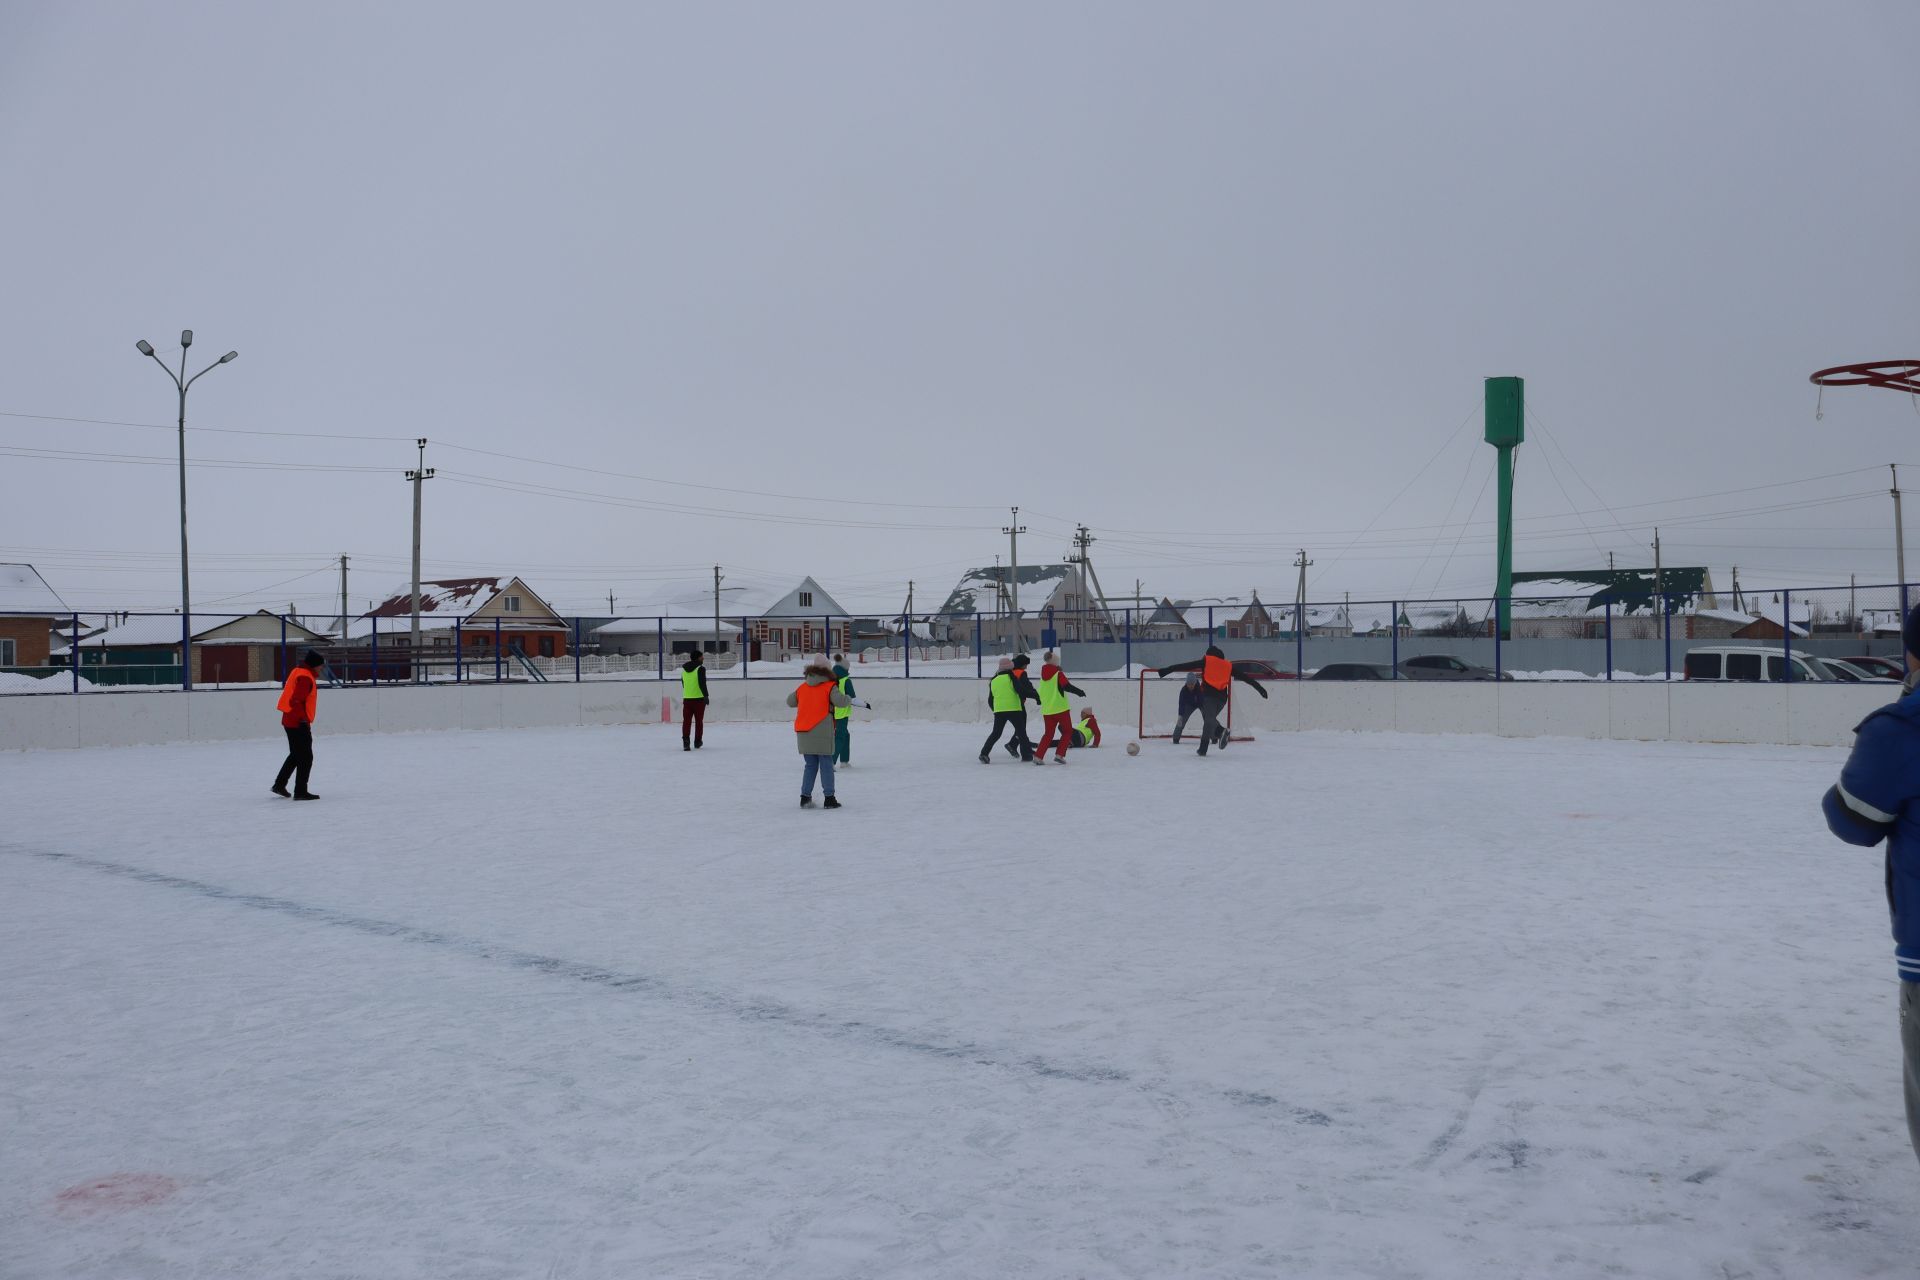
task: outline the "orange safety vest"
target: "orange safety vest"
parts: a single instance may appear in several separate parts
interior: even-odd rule
[[[795,731],[801,733],[811,730],[831,715],[832,709],[831,696],[835,687],[832,683],[823,682],[819,684],[802,684],[796,691],[798,709],[794,724]]]
[[[317,680],[312,671],[303,666],[295,669],[287,677],[276,708],[283,714],[293,713],[298,708],[303,711],[303,719],[309,723],[315,720],[317,707]],[[298,682],[304,682],[304,689],[295,688]]]
[[[1204,684],[1214,689],[1223,692],[1228,689],[1232,673],[1232,666],[1229,660],[1208,655],[1204,658],[1202,676]]]

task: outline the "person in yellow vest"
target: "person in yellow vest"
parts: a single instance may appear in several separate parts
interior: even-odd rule
[[[1224,752],[1230,736],[1219,716],[1227,705],[1231,681],[1236,679],[1252,688],[1264,699],[1270,696],[1260,682],[1237,668],[1217,645],[1209,645],[1203,657],[1183,663],[1173,664],[1159,670],[1159,679],[1175,672],[1198,670],[1201,676],[1199,709],[1203,720],[1202,739],[1196,755],[1207,757],[1209,746],[1217,744]]]
[[[845,767],[850,765],[850,722],[851,706],[857,704],[857,696],[843,655],[835,653],[832,671],[838,690],[847,696],[849,706],[834,708],[834,719],[835,759],[838,766]]]
[[[710,699],[702,653],[696,651],[689,654],[681,670],[681,678],[683,697],[683,716],[682,725],[683,751],[698,749],[703,745],[704,713]]]
[[[1017,759],[1031,762],[1034,757],[1033,745],[1027,734],[1024,704],[1029,699],[1037,701],[1039,696],[1025,672],[1026,654],[1012,658],[1000,657],[996,673],[989,681],[988,701],[993,717],[993,728],[980,753],[980,763],[990,764],[992,751],[1005,730],[1012,728],[1012,738],[1007,744],[1007,751]]]
[[[1067,694],[1085,697],[1085,692],[1069,682],[1063,669],[1057,665],[1056,654],[1050,650],[1044,654],[1041,677],[1036,686],[1043,718],[1044,731],[1036,750],[1035,764],[1043,764],[1048,745],[1059,735],[1055,763],[1065,763],[1072,734],[1072,716]]]
[[[1101,729],[1092,709],[1083,705],[1080,718],[1075,726],[1073,734],[1073,747],[1078,748],[1098,748],[1101,742]]]
[[[850,700],[837,686],[832,670],[823,657],[811,659],[804,672],[805,681],[787,696],[787,706],[797,709],[794,724],[798,749],[804,760],[800,808],[811,808],[815,781],[818,776],[824,795],[824,809],[843,808],[835,796],[834,763],[834,710],[849,705]]]
[[[289,743],[289,753],[270,790],[275,794],[297,800],[315,800],[320,798],[308,789],[313,762],[312,727],[317,708],[317,672],[325,663],[318,651],[308,650],[287,677],[277,705]],[[294,782],[294,790],[290,794],[286,788],[290,777]]]

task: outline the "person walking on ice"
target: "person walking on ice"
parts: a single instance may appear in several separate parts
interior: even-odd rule
[[[1033,745],[1027,735],[1024,703],[1028,698],[1038,701],[1038,695],[1025,675],[1025,654],[1014,658],[1000,658],[997,672],[989,681],[988,702],[993,715],[993,727],[979,755],[980,763],[990,764],[992,751],[1005,729],[1012,728],[1013,735],[1006,748],[1017,760],[1032,761],[1034,757]]]
[[[1174,672],[1196,671],[1200,673],[1199,707],[1203,719],[1202,740],[1196,754],[1204,758],[1208,753],[1208,748],[1216,743],[1225,751],[1230,734],[1220,720],[1220,714],[1227,705],[1230,682],[1236,679],[1251,687],[1264,699],[1270,696],[1260,682],[1238,670],[1217,645],[1209,645],[1202,658],[1168,666],[1158,672],[1160,679]]]
[[[1065,763],[1072,735],[1071,710],[1067,695],[1087,696],[1084,691],[1069,682],[1063,669],[1058,665],[1055,652],[1050,650],[1043,655],[1044,663],[1040,679],[1036,687],[1044,721],[1043,735],[1035,751],[1035,764],[1044,764],[1046,751],[1058,734],[1058,742],[1055,763]]]
[[[1821,807],[1831,832],[1849,844],[1870,847],[1885,841],[1885,883],[1895,942],[1899,985],[1898,1008],[1903,1061],[1904,1105],[1910,1144],[1920,1157],[1920,692],[1920,606],[1905,619],[1903,634],[1907,674],[1898,699],[1873,711],[1855,728],[1856,740],[1837,783],[1824,794]]]
[[[704,715],[709,699],[707,676],[702,654],[697,650],[689,654],[681,670],[683,702],[682,734],[684,751],[699,749],[703,745]]]
[[[850,766],[850,719],[851,709],[857,702],[857,696],[843,654],[835,654],[832,670],[838,690],[846,696],[848,705],[834,707],[834,753],[837,764],[843,767]]]
[[[849,705],[849,699],[836,685],[832,670],[823,657],[810,660],[804,672],[804,682],[788,695],[787,705],[797,710],[793,726],[799,751],[804,759],[800,808],[813,807],[812,793],[818,776],[824,795],[824,809],[842,808],[835,795],[834,762],[834,709]]]
[[[277,706],[282,715],[282,724],[288,739],[289,753],[281,767],[271,788],[273,794],[298,800],[316,800],[320,798],[308,789],[313,762],[312,727],[317,708],[317,672],[325,663],[318,651],[308,650],[286,678]],[[295,789],[289,794],[286,786],[292,777]]]

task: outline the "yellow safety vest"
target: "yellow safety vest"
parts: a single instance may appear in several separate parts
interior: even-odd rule
[[[1050,715],[1067,712],[1070,704],[1066,695],[1059,687],[1064,677],[1057,671],[1054,676],[1040,680],[1036,687],[1039,695],[1040,707],[1043,714]]]
[[[833,708],[833,715],[836,720],[844,720],[849,719],[852,707],[848,705]],[[837,687],[841,693],[851,699],[852,695],[850,689],[851,679],[850,675],[837,681]]]
[[[1076,727],[1075,732],[1090,744],[1092,740],[1092,734],[1091,721],[1088,719],[1083,719]]]
[[[704,669],[697,667],[690,671],[683,668],[681,675],[683,690],[683,699],[703,699],[707,696],[700,687],[700,672]]]
[[[990,706],[995,713],[1021,711],[1022,702],[1010,672],[1001,672],[990,680]]]

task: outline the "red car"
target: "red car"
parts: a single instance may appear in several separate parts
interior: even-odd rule
[[[1890,658],[1870,656],[1844,657],[1841,660],[1860,668],[1875,676],[1882,676],[1897,680],[1904,680],[1906,673],[1904,666],[1895,660]]]
[[[1236,675],[1243,675],[1258,680],[1292,680],[1299,677],[1295,670],[1278,668],[1274,664],[1261,660],[1235,659],[1232,664]]]

